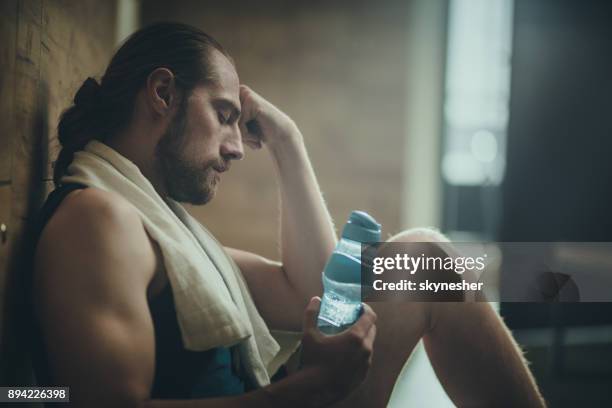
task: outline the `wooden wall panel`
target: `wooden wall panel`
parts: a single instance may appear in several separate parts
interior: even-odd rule
[[[0,43],[0,93],[2,96],[0,99],[0,110],[3,114],[3,119],[0,123],[0,181],[9,181],[12,162],[12,143],[14,136],[15,117],[14,106],[14,94],[15,52],[17,33],[17,0],[8,0],[0,2],[0,38],[3,39]]]
[[[86,78],[92,76],[99,80],[109,62],[115,47],[115,20],[116,6],[114,1],[93,1],[47,0],[43,9],[42,22],[43,26],[42,35],[43,47],[41,61],[41,76],[48,91],[46,95],[46,105],[48,121],[46,127],[49,137],[48,142],[50,159],[46,165],[43,176],[47,180],[52,179],[52,163],[59,151],[59,144],[56,138],[57,123],[62,111],[71,105],[75,93]],[[70,24],[57,24],[57,21],[70,21]]]
[[[9,237],[13,230],[9,229],[11,212],[11,189],[9,184],[4,186],[0,186],[0,271],[6,271],[8,264],[8,258],[10,242]],[[6,279],[6,274],[0,274],[0,295],[0,299],[5,299]],[[0,317],[4,312],[4,304],[0,302]],[[0,318],[0,333],[2,333],[3,320]]]
[[[20,291],[24,269],[24,261],[33,254],[25,252],[24,239],[35,215],[51,188],[52,163],[58,153],[55,131],[60,113],[69,106],[78,87],[87,76],[98,76],[105,68],[114,50],[115,17],[116,9],[115,1],[20,0],[1,2],[0,57],[2,68],[0,108],[0,224],[4,223],[8,229],[7,242],[0,244],[0,384],[28,384],[30,373],[27,354],[19,327],[23,319],[23,298]]]

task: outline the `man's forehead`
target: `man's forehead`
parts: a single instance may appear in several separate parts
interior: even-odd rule
[[[214,51],[211,56],[211,64],[215,72],[214,73],[215,80],[209,84],[209,90],[212,96],[230,100],[239,108],[240,104],[239,95],[240,95],[239,80],[238,75],[234,66],[227,57],[218,51]]]

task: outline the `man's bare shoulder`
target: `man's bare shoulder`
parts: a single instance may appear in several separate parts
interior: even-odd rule
[[[85,271],[89,279],[100,282],[97,278],[104,281],[116,277],[134,284],[133,278],[146,286],[155,270],[155,254],[150,240],[145,230],[136,208],[124,198],[116,194],[93,188],[73,191],[64,199],[45,227],[40,237],[35,256],[35,261],[37,274],[51,275],[55,278],[76,279]],[[125,275],[127,271],[139,272],[133,274]]]
[[[118,227],[122,227],[123,222],[131,220],[138,221],[138,214],[136,208],[123,197],[115,193],[95,188],[91,187],[74,191],[67,195],[57,209],[47,225],[54,226],[54,224],[68,223],[64,226],[69,228],[74,221],[86,221],[110,223],[109,228]]]
[[[39,242],[39,247],[50,245],[58,249],[62,247],[61,242],[74,240],[104,239],[106,245],[123,237],[131,237],[136,238],[138,234],[133,234],[135,228],[142,228],[142,223],[135,208],[127,200],[115,193],[109,192],[94,188],[88,188],[81,190],[76,190],[66,196],[47,223],[41,235]]]

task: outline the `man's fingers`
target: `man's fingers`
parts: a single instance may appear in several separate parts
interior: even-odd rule
[[[239,89],[239,93],[240,101],[242,102],[245,95],[249,92],[251,92],[251,90],[247,85],[241,84],[240,83]]]
[[[306,332],[307,330],[316,329],[317,325],[317,320],[321,303],[321,299],[318,297],[312,297],[305,310],[304,314],[303,327],[303,331]]]
[[[249,135],[248,130],[245,123],[241,121],[238,124],[242,139],[243,143],[244,143],[250,146],[254,141],[252,135]]]
[[[359,318],[351,328],[354,331],[365,337],[369,331],[371,327],[375,324],[377,318],[376,314],[370,306],[362,302],[363,312]]]
[[[257,96],[251,89],[244,85],[240,85],[240,90],[239,97],[241,105],[241,115],[239,121],[241,125],[247,123],[252,120],[256,118],[258,111],[258,101],[255,100],[256,96]]]
[[[247,126],[247,123],[241,120],[238,124],[242,139],[243,143],[251,148],[256,150],[261,148],[262,144],[260,138],[250,132]]]
[[[249,147],[254,150],[257,150],[262,148],[262,144],[259,142],[253,141],[249,141],[245,140],[244,143],[245,144]]]
[[[364,339],[364,344],[369,350],[373,350],[373,346],[376,335],[377,330],[375,324],[371,325],[369,330],[365,338]]]
[[[242,106],[244,104],[247,94],[250,90],[251,89],[247,87],[249,86],[243,85],[241,84],[239,87],[239,98]]]
[[[260,102],[262,98],[259,94],[254,91],[249,87],[246,85],[242,84],[240,85],[239,96],[241,104],[246,102],[247,103],[250,101],[256,102]]]
[[[262,146],[262,141],[263,135],[257,119],[259,111],[259,102],[255,99],[259,96],[246,85],[240,85],[241,116],[238,123],[243,140],[243,142],[253,149],[260,149]]]
[[[250,147],[251,148],[256,150],[262,148],[262,143],[260,139],[255,137],[254,136],[250,134],[241,127],[240,129],[243,143]]]
[[[248,132],[245,125],[248,121],[252,119],[252,102],[249,95],[250,89],[244,85],[240,85],[240,89],[239,96],[241,107],[241,114],[239,120],[239,124],[240,128],[245,136]]]
[[[370,326],[376,322],[377,316],[373,309],[366,303],[362,303],[363,311],[360,317],[354,325],[362,326],[365,328]]]

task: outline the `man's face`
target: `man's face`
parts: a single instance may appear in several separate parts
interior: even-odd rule
[[[213,198],[220,179],[220,173],[229,169],[231,160],[241,159],[244,152],[238,122],[240,113],[239,82],[237,74],[232,64],[220,53],[214,52],[212,63],[218,78],[214,83],[197,86],[179,107],[170,125],[156,147],[156,157],[159,171],[164,180],[168,196],[176,201],[197,204],[205,204]]]

